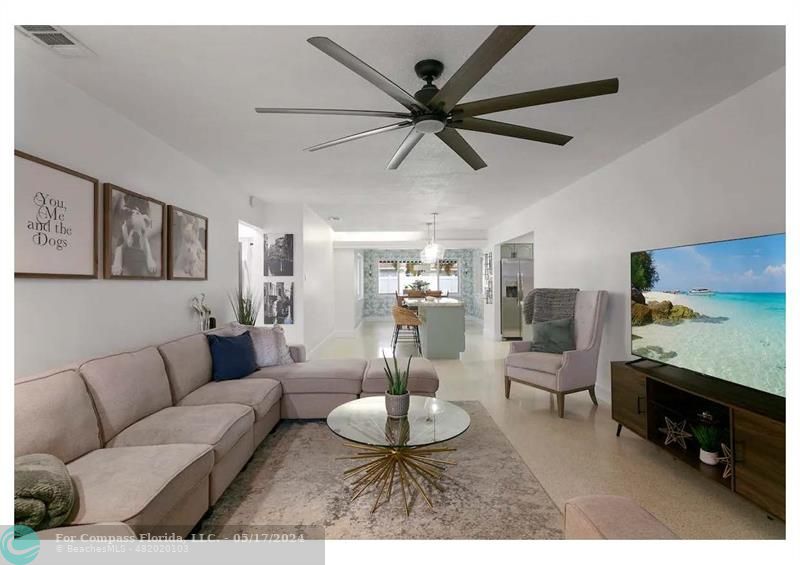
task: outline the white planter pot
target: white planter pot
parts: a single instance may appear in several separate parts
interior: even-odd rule
[[[700,449],[699,457],[700,461],[706,464],[713,466],[718,464],[719,460],[719,452],[711,452]]]
[[[402,395],[394,395],[387,392],[385,395],[385,404],[388,417],[393,418],[403,418],[407,416],[410,402],[410,396],[408,392]]]

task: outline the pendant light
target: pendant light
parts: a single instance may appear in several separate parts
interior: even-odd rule
[[[421,261],[429,264],[434,265],[443,259],[445,250],[443,246],[436,242],[436,218],[439,214],[435,212],[433,214],[433,237],[429,239],[429,241],[420,253]]]

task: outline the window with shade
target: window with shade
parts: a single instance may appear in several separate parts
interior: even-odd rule
[[[459,294],[459,266],[456,260],[442,260],[436,267],[415,260],[407,261],[379,260],[378,265],[378,278],[379,294],[403,294],[404,289],[416,281],[421,280],[428,283],[427,289],[434,291],[439,290],[446,294]]]

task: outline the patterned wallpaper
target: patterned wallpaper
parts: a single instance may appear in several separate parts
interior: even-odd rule
[[[414,249],[364,249],[364,300],[363,313],[364,317],[391,317],[391,309],[395,301],[394,295],[378,295],[378,260],[393,260],[402,261],[419,259],[420,250]],[[475,286],[481,275],[480,270],[481,252],[477,249],[446,249],[444,258],[458,261],[460,279],[459,284],[460,294],[452,296],[464,302],[467,316],[483,319],[483,305],[480,286]]]

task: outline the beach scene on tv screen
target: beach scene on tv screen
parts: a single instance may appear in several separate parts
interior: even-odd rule
[[[631,253],[631,351],[635,355],[681,367],[781,396],[785,396],[785,279],[785,234],[775,235]]]

